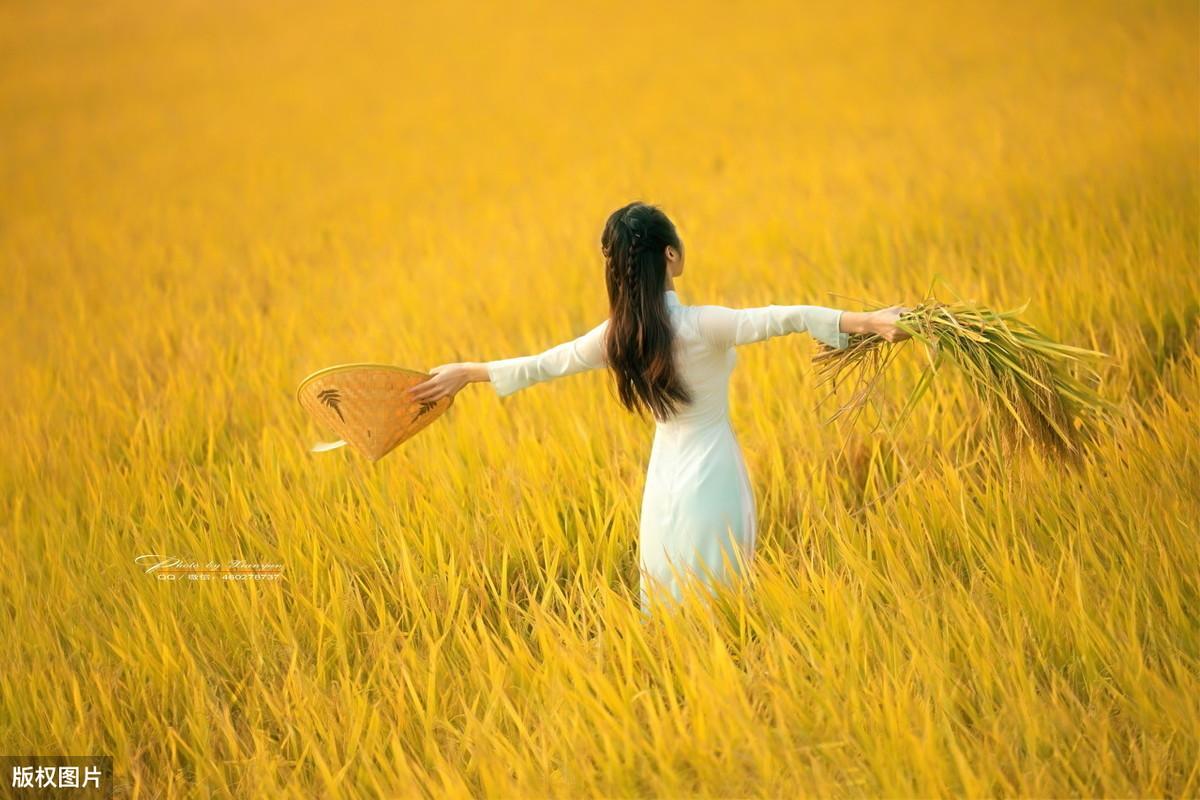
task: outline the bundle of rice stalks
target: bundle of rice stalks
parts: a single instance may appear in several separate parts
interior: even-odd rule
[[[923,345],[929,362],[900,413],[900,420],[906,418],[930,384],[932,378],[946,358],[956,363],[971,389],[989,409],[988,421],[996,426],[1009,447],[1027,441],[1050,455],[1076,461],[1087,441],[1093,439],[1116,408],[1093,388],[1100,378],[1088,364],[1107,357],[1105,353],[1057,343],[1018,318],[1028,305],[1000,312],[972,303],[926,300],[903,314],[896,325],[913,337],[909,340]],[[899,349],[877,334],[852,334],[848,347],[838,350],[822,344],[813,360],[821,385],[831,386],[830,395],[847,380],[856,378],[856,389],[850,399],[836,410],[831,419],[847,415],[857,417]]]

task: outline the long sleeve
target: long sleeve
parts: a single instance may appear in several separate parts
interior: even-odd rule
[[[844,310],[810,305],[772,305],[748,308],[731,308],[714,305],[699,306],[697,323],[701,336],[714,348],[723,349],[792,333],[807,332],[816,339],[836,349],[847,348],[850,334],[840,331],[840,320]]]
[[[535,383],[602,367],[606,364],[603,336],[608,324],[607,319],[578,338],[565,342],[538,354],[485,362],[491,384],[499,396],[503,397]]]

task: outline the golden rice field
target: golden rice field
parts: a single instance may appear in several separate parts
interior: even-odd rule
[[[1,753],[112,755],[119,797],[1194,797],[1200,794],[1200,312],[1200,11],[1193,2],[624,3],[114,2],[11,3],[0,6],[0,330],[6,378],[0,414]],[[653,423],[623,413],[602,370],[497,397],[486,383],[467,387],[437,423],[374,465],[347,449],[314,456],[307,447],[331,436],[307,420],[293,393],[303,375],[332,363],[373,360],[417,368],[535,353],[588,330],[608,312],[598,240],[607,214],[635,198],[658,204],[677,222],[689,256],[677,290],[685,303],[808,303],[854,309],[919,300],[928,289],[1006,309],[1030,301],[1024,318],[1059,341],[1107,352],[1100,391],[1124,413],[1078,469],[993,446],[976,401],[948,370],[902,427],[889,425],[925,360],[910,347],[875,406],[854,424],[823,424],[837,398],[819,405],[809,336],[783,337],[741,349],[730,402],[757,496],[760,528],[753,589],[641,624],[637,606],[637,521]],[[162,581],[135,559],[146,554],[284,565],[278,581]]]

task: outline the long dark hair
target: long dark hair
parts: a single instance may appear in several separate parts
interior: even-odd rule
[[[656,206],[636,201],[614,211],[607,220],[601,238],[601,247],[606,261],[606,281],[610,304],[610,316],[605,343],[608,366],[615,376],[620,402],[629,410],[642,415],[648,408],[657,420],[665,420],[677,411],[679,404],[691,403],[691,394],[680,378],[673,357],[674,334],[665,300],[667,265],[665,249],[669,244],[682,254],[682,243],[671,220]]]

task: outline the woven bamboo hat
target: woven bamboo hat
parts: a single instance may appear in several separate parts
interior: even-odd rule
[[[356,363],[331,366],[313,373],[303,380],[297,390],[297,399],[315,421],[337,433],[343,441],[314,447],[313,451],[324,451],[348,443],[372,461],[376,461],[429,425],[444,413],[453,402],[452,394],[432,402],[421,403],[409,397],[406,390],[430,378],[428,373],[382,364]]]

